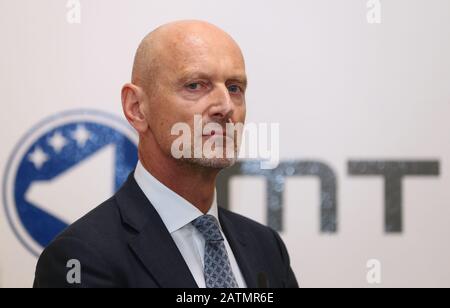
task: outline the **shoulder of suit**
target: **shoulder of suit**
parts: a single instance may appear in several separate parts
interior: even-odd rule
[[[93,243],[101,241],[106,237],[114,236],[114,233],[118,232],[120,227],[120,216],[115,198],[114,196],[99,205],[82,217],[70,225],[54,239],[56,240],[69,237],[87,241]]]

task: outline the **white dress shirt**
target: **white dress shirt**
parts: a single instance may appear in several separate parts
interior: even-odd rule
[[[152,204],[158,213],[182,255],[197,284],[201,289],[206,287],[204,275],[204,259],[205,241],[201,233],[190,223],[204,214],[193,205],[173,191],[164,185],[148,172],[139,161],[135,170],[134,176],[137,183],[148,199]],[[233,273],[240,288],[245,288],[246,284],[233,253],[229,244],[221,227],[220,228],[226,249],[230,262]],[[219,221],[216,197],[216,192],[214,192],[214,200],[208,214],[213,216]]]

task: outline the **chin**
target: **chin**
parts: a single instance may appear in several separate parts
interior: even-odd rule
[[[186,161],[192,164],[203,167],[215,169],[222,169],[227,168],[232,166],[236,163],[236,159],[234,158],[194,158],[190,159],[183,159]]]

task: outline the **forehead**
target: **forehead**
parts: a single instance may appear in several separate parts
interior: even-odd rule
[[[207,35],[201,35],[194,33],[187,35],[183,34],[175,35],[168,45],[164,54],[166,64],[172,73],[179,76],[197,72],[201,72],[212,75],[245,75],[245,63],[241,51],[235,42],[230,38],[224,35],[213,34]]]

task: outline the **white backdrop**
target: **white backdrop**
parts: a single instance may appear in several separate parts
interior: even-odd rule
[[[36,124],[48,117],[68,110],[90,108],[121,116],[120,89],[129,80],[134,52],[143,36],[162,23],[178,19],[203,19],[214,23],[229,32],[240,44],[246,58],[249,81],[248,104],[248,122],[280,122],[282,160],[316,160],[324,162],[332,168],[337,178],[338,231],[331,234],[320,234],[319,217],[319,182],[316,178],[302,177],[287,180],[284,195],[284,229],[282,236],[288,246],[294,270],[303,287],[450,286],[450,174],[450,2],[446,0],[397,0],[381,1],[381,24],[368,24],[366,0],[234,0],[222,1],[81,0],[81,23],[68,23],[66,0],[0,0],[0,50],[1,124],[0,171],[3,183],[8,162],[21,138]],[[394,234],[384,232],[384,183],[381,177],[350,176],[347,164],[351,160],[428,160],[439,162],[440,176],[408,177],[403,180],[403,232]],[[2,203],[0,211],[0,287],[29,287],[32,283],[36,258],[21,243],[13,232]],[[262,179],[238,176],[232,180],[230,202],[231,208],[265,223],[265,188]],[[369,284],[367,262],[373,258],[379,261],[380,284]]]

